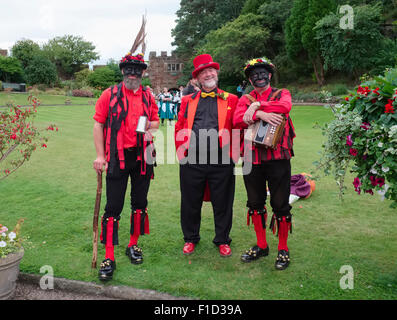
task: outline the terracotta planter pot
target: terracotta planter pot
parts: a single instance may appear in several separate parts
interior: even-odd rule
[[[24,250],[21,251],[7,255],[8,256],[4,258],[0,258],[0,300],[5,300],[9,298],[13,295],[16,286],[16,282],[19,272],[19,265],[22,258],[24,254]]]

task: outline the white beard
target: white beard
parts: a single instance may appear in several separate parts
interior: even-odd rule
[[[202,87],[206,88],[210,88],[218,86],[217,85],[217,80],[213,79],[205,81],[204,81],[202,85]]]

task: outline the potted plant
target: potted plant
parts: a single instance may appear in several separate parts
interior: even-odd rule
[[[22,246],[22,239],[20,236],[20,229],[23,219],[20,219],[17,223],[15,228],[11,231],[4,225],[0,224],[0,300],[7,299],[13,295],[15,289],[16,283],[17,278],[19,273],[19,264],[24,254],[24,250]]]

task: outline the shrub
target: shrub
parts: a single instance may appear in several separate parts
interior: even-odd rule
[[[89,85],[89,83],[88,79],[91,73],[92,74],[94,72],[88,69],[84,69],[80,71],[75,73],[74,75],[75,79],[74,84],[76,89],[80,89]]]
[[[97,69],[88,76],[88,83],[93,87],[100,90],[103,90],[118,82],[115,79],[115,74],[113,70],[106,66],[107,67],[102,67]]]
[[[348,93],[348,88],[343,84],[337,84],[333,86],[332,85],[329,90],[333,96],[335,96],[344,95]]]
[[[0,81],[0,91],[2,91],[3,90],[2,85],[2,81]]]
[[[43,130],[38,129],[34,124],[33,121],[40,103],[36,97],[29,96],[28,101],[33,104],[31,108],[22,108],[13,104],[10,105],[10,107],[0,111],[0,181],[4,179],[21,167],[25,162],[29,160],[33,152],[39,147],[46,148],[47,146],[48,137],[42,134]],[[57,127],[52,124],[47,127],[46,131],[58,131]]]
[[[27,82],[32,85],[37,84],[52,86],[56,83],[57,79],[57,71],[55,65],[46,58],[42,56],[35,56],[25,70]]]
[[[46,94],[51,95],[66,95],[66,91],[62,89],[58,88],[52,88],[54,89],[50,89],[46,90]]]
[[[77,97],[87,97],[92,98],[94,96],[93,92],[89,90],[76,89],[72,91],[72,96]]]

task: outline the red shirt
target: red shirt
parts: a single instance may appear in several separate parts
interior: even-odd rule
[[[126,98],[129,107],[127,116],[125,120],[124,132],[123,133],[124,148],[137,147],[137,135],[136,130],[138,122],[140,116],[144,115],[144,106],[142,98],[142,87],[141,85],[136,93],[132,90],[127,89],[123,83],[123,93]],[[109,111],[109,107],[111,95],[111,87],[105,90],[97,101],[95,108],[95,114],[93,117],[96,121],[103,124],[106,123]],[[158,112],[158,108],[153,95],[149,93],[150,98],[148,114],[149,112],[148,121],[159,121]]]
[[[261,160],[269,160],[290,159],[293,155],[293,140],[295,136],[295,133],[293,125],[289,115],[292,105],[290,92],[286,89],[281,90],[280,99],[267,101],[273,89],[269,86],[269,88],[260,94],[255,89],[249,94],[262,104],[258,109],[268,113],[277,113],[286,115],[287,121],[284,131],[284,135],[281,140],[276,149],[272,150],[271,148],[263,149],[259,149],[253,145],[252,148],[254,154],[252,159],[254,164],[261,163]],[[243,129],[248,128],[248,125],[243,121],[243,117],[248,108],[251,103],[247,97],[242,96],[237,104],[233,119],[233,125],[238,128]],[[252,120],[257,120],[255,111],[255,113]]]

